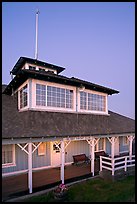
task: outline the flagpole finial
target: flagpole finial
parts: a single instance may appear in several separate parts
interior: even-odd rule
[[[38,8],[36,11],[36,14],[39,14],[40,12]]]

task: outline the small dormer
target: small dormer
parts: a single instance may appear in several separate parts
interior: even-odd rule
[[[13,75],[16,75],[19,71],[24,69],[32,71],[45,72],[51,73],[54,74],[58,74],[62,72],[65,68],[55,65],[51,64],[41,61],[34,59],[24,57],[20,57],[19,59],[13,68],[10,73]]]
[[[36,65],[28,63],[24,63],[26,64],[20,69],[26,69],[32,71],[38,71],[42,73],[42,72],[46,72],[54,74],[58,74],[57,70],[55,69],[54,69],[47,67]]]

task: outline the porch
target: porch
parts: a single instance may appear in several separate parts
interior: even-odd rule
[[[28,174],[27,172],[19,175],[15,175],[6,177],[3,177],[2,182],[2,199],[3,201],[8,199],[11,198],[17,197],[22,195],[29,194],[28,183]],[[35,192],[46,189],[52,187],[53,187],[61,183],[60,176],[60,167],[55,167],[57,168],[50,168],[42,170],[33,171],[32,173],[33,181],[32,185],[33,187],[33,192]],[[85,164],[73,165],[66,165],[64,171],[65,169],[64,180],[65,178],[65,183],[69,183],[70,182],[79,180],[85,178],[92,177],[91,168],[91,164],[87,164],[83,163]],[[95,161],[95,175],[99,175],[99,161]]]

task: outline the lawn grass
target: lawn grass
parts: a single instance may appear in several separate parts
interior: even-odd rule
[[[131,202],[135,202],[135,176],[129,176],[119,181],[107,181],[100,178],[96,178],[81,182],[81,183],[74,184],[71,186],[69,186],[67,198],[63,201],[61,202]],[[53,193],[52,191],[43,195],[36,196],[25,200],[22,202],[60,202],[62,201],[58,201],[54,199]]]

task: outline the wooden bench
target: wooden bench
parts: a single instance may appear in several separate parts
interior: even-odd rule
[[[109,155],[104,151],[97,151],[99,152],[95,152],[95,159],[99,159],[101,155],[102,156],[108,157]]]
[[[73,155],[73,159],[74,163],[72,163],[77,165],[79,163],[89,163],[90,161],[90,159],[85,155],[87,154],[81,154],[77,155]]]

